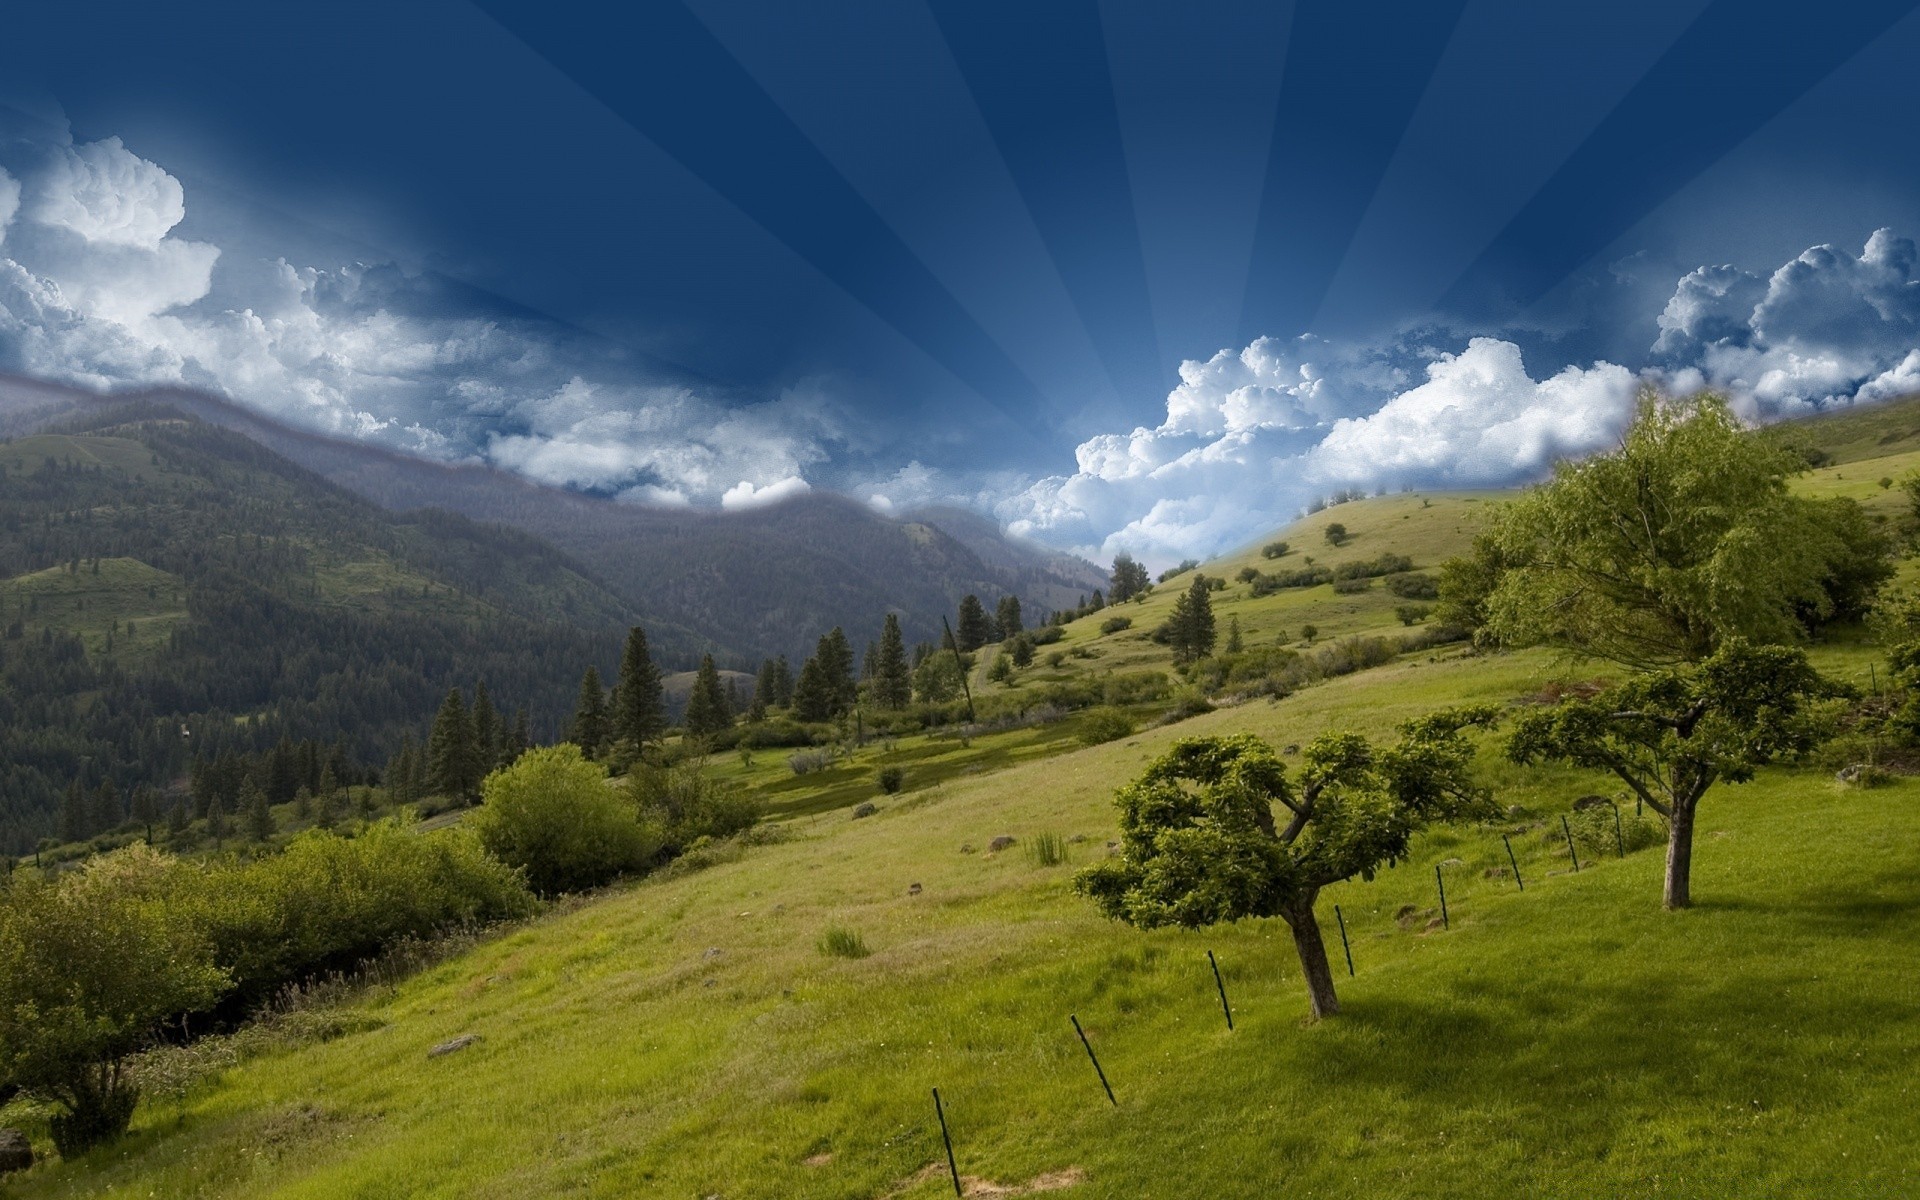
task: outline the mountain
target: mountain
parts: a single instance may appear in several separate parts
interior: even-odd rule
[[[731,665],[751,670],[763,657],[784,653],[797,662],[825,630],[841,625],[857,647],[876,634],[889,610],[900,615],[908,640],[933,640],[963,594],[975,593],[991,606],[1002,594],[1019,594],[1030,615],[1073,606],[1081,595],[1104,585],[1104,574],[1089,563],[1004,537],[990,521],[952,508],[895,521],[838,494],[810,493],[776,505],[739,512],[657,509],[537,485],[491,467],[434,463],[287,428],[219,399],[190,391],[164,390],[142,395],[243,435],[341,487],[396,512],[434,507],[529,532],[587,567],[638,613],[645,625],[678,628]],[[68,392],[65,399],[76,409],[104,403],[86,393]],[[32,384],[43,400],[52,390]]]
[[[633,610],[622,598],[562,554],[521,531],[487,526],[445,511],[390,513],[234,433],[149,402],[81,406],[41,431],[0,442],[0,851],[17,852],[48,831],[51,811],[69,784],[167,785],[198,755],[267,749],[283,738],[343,743],[352,760],[378,765],[409,732],[419,734],[449,688],[485,680],[501,708],[527,707],[537,729],[556,734],[588,662],[610,671]],[[694,636],[662,625],[655,636],[666,646],[689,653]]]

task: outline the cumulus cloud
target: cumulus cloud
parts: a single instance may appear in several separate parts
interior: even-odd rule
[[[605,346],[523,316],[492,315],[391,264],[298,265],[288,260],[224,257],[218,245],[179,236],[189,197],[178,179],[113,138],[84,143],[37,126],[0,130],[0,369],[97,388],[178,384],[210,389],[299,426],[442,460],[492,462],[546,484],[597,491],[638,505],[750,507],[799,494],[849,425],[828,400],[798,393],[743,407],[635,378]]]

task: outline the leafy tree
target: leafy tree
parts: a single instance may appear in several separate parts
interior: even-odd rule
[[[1815,731],[1804,710],[1807,701],[1834,690],[1811,669],[1802,651],[1784,646],[1755,646],[1734,637],[1704,660],[1640,673],[1597,694],[1528,713],[1517,722],[1508,746],[1509,757],[1519,764],[1554,761],[1610,771],[1669,824],[1664,894],[1666,909],[1689,907],[1693,833],[1698,803],[1717,782],[1740,783],[1751,779],[1758,767],[1811,747]]]
[[[995,622],[1002,640],[1014,637],[1023,632],[1024,628],[1020,601],[1017,596],[1009,594],[999,600],[996,607]]]
[[[1405,626],[1413,626],[1426,618],[1431,612],[1431,607],[1426,605],[1404,604],[1395,607],[1394,612],[1396,617]]]
[[[531,750],[512,766],[492,774],[485,783],[485,803],[468,819],[486,850],[501,862],[524,871],[529,886],[545,896],[599,885],[627,872],[643,870],[660,850],[660,830],[643,825],[627,790],[607,786],[605,770],[584,757],[577,746],[562,745]]]
[[[474,733],[475,751],[484,771],[491,769],[498,759],[502,731],[500,718],[492,702],[484,680],[476,684],[475,697],[471,714]]]
[[[1405,857],[1412,835],[1429,822],[1484,814],[1491,801],[1469,778],[1473,749],[1463,730],[1492,722],[1491,708],[1439,712],[1404,725],[1398,743],[1382,750],[1352,733],[1324,733],[1305,748],[1297,789],[1271,747],[1251,734],[1181,740],[1115,796],[1121,827],[1121,854],[1079,873],[1074,885],[1109,916],[1146,929],[1170,924],[1193,928],[1250,917],[1280,917],[1290,926],[1316,1019],[1340,1010],[1314,906],[1321,889],[1354,877],[1367,878]]]
[[[313,795],[320,796],[337,797],[342,790],[342,786],[335,774],[331,764],[323,767],[318,787]],[[401,797],[395,796],[396,803],[400,801]],[[327,803],[332,803],[331,798]]]
[[[68,1158],[124,1134],[138,1100],[137,1083],[123,1067],[127,1058],[153,1042],[165,1018],[210,1006],[225,980],[213,964],[207,940],[190,921],[146,894],[145,883],[166,860],[141,845],[93,860],[57,884],[28,879],[13,886],[0,900],[0,1093],[15,1086],[59,1104],[50,1126],[57,1149]]]
[[[991,620],[979,598],[969,593],[961,601],[958,613],[956,636],[960,650],[964,653],[969,653],[994,640]]]
[[[1203,577],[1196,577],[1185,591],[1177,598],[1164,628],[1166,639],[1173,649],[1176,663],[1183,664],[1194,662],[1210,653],[1216,642],[1215,619],[1212,612],[1208,583]]]
[[[1014,677],[1014,665],[1010,652],[1003,650],[996,653],[987,675],[989,680],[1000,683],[1011,683]]]
[[[612,732],[613,739],[630,741],[637,752],[659,739],[666,729],[666,716],[660,670],[652,659],[644,630],[637,626],[631,628],[623,651],[618,690],[618,701]]]
[[[1343,545],[1348,538],[1348,532],[1343,523],[1334,522],[1327,525],[1324,530],[1325,540],[1330,544],[1337,547]]]
[[[608,718],[605,692],[596,668],[589,666],[582,677],[571,726],[571,740],[580,747],[583,754],[590,759],[598,758],[608,741]]]
[[[915,697],[922,703],[946,703],[959,697],[962,693],[961,667],[951,652],[939,652],[927,656],[915,670],[913,684]]]
[[[905,652],[903,636],[898,616],[890,611],[885,618],[877,649],[877,657],[871,686],[874,701],[881,709],[896,710],[905,708],[912,701],[912,679]]]
[[[1114,559],[1110,575],[1108,593],[1112,603],[1121,603],[1146,590],[1150,584],[1150,579],[1146,568],[1126,552],[1120,552]]]
[[[246,819],[248,835],[255,841],[264,842],[270,839],[275,831],[275,823],[265,791],[249,780],[243,789],[241,798],[242,810]]]
[[[1702,660],[1729,638],[1788,643],[1804,636],[1800,613],[1826,620],[1837,607],[1827,585],[1846,575],[1845,603],[1858,608],[1879,582],[1858,575],[1864,542],[1845,506],[1796,497],[1786,483],[1800,462],[1776,443],[1744,432],[1723,399],[1707,395],[1669,402],[1647,392],[1617,451],[1557,467],[1553,479],[1495,513],[1481,556],[1483,577],[1494,560],[1501,569],[1483,603],[1489,630],[1507,644],[1540,644],[1641,669]]]
[[[698,739],[709,738],[723,732],[732,725],[732,716],[713,658],[709,653],[703,656],[690,693],[684,719],[684,727],[688,737]]]
[[[1268,559],[1277,559],[1285,556],[1289,549],[1289,544],[1284,541],[1276,541],[1266,544],[1262,549],[1262,557]]]
[[[433,723],[428,743],[429,788],[435,793],[460,801],[468,801],[477,796],[480,782],[486,771],[476,743],[472,720],[458,687],[450,690]]]

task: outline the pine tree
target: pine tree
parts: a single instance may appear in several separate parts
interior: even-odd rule
[[[731,715],[712,655],[703,655],[689,698],[684,720],[685,733],[692,738],[707,738],[719,734],[731,726]]]
[[[1244,647],[1238,615],[1234,614],[1229,618],[1228,635],[1225,645],[1225,651],[1229,654],[1238,654],[1242,652]]]
[[[778,655],[775,660],[774,689],[772,701],[776,707],[789,707],[793,704],[796,680],[785,655]]]
[[[300,765],[296,749],[290,740],[283,735],[274,748],[268,762],[264,781],[261,785],[271,804],[289,803],[302,782]],[[240,806],[244,810],[244,797]]]
[[[141,784],[134,789],[130,810],[131,818],[150,833],[152,827],[160,818],[158,793],[149,785]]]
[[[1015,637],[1024,631],[1021,603],[1018,597],[1010,594],[1001,598],[996,608],[995,619],[1002,640]]]
[[[606,742],[608,733],[607,724],[606,697],[596,668],[589,666],[582,678],[572,725],[572,740],[589,760],[597,758]]]
[[[217,849],[228,831],[227,819],[224,804],[217,797],[209,806],[206,820],[208,832],[213,839]]]
[[[1023,633],[1011,638],[1010,653],[1013,666],[1021,670],[1031,666],[1034,658],[1034,642]]]
[[[324,803],[332,805],[342,789],[329,764],[323,768],[316,795],[325,798]]]
[[[1186,591],[1179,596],[1167,621],[1168,640],[1173,648],[1176,663],[1183,664],[1194,662],[1210,653],[1216,641],[1215,623],[1211,608],[1209,586],[1204,578],[1196,576]]]
[[[1114,559],[1109,584],[1109,595],[1112,603],[1121,603],[1146,590],[1151,582],[1146,568],[1133,559],[1129,553],[1122,552]],[[1096,610],[1102,606],[1097,593],[1093,605]]]
[[[956,634],[960,651],[969,653],[988,643],[992,638],[991,622],[982,603],[976,595],[968,594],[962,600],[959,607]]]
[[[458,687],[451,689],[436,718],[430,734],[428,749],[429,765],[429,785],[433,792],[464,802],[476,794],[480,776],[480,765],[472,721]]]
[[[819,722],[831,720],[835,713],[835,690],[817,654],[805,660],[793,693],[791,707],[795,717],[802,722]]]
[[[611,739],[630,741],[636,753],[661,738],[667,725],[660,671],[652,659],[644,630],[636,626],[631,628],[623,651],[618,688],[618,706],[614,713]]]
[[[776,667],[773,658],[764,659],[756,675],[751,711],[759,711],[763,717],[766,710],[779,704],[775,674]]]
[[[854,674],[853,652],[843,630],[837,625],[818,642],[816,652],[832,695],[832,716],[838,716],[853,710],[858,698],[858,689]]]
[[[102,781],[93,796],[89,823],[94,834],[110,831],[120,826],[126,818],[117,791],[110,778]]]
[[[250,836],[254,841],[263,842],[271,838],[275,830],[275,824],[268,798],[264,790],[250,782],[243,790],[241,800]]]
[[[498,757],[501,734],[501,722],[490,698],[485,682],[477,682],[472,714],[476,751],[482,776],[492,769]]]
[[[516,712],[514,721],[503,743],[499,766],[503,768],[512,765],[531,748],[531,741],[529,715],[525,708],[520,708]]]
[[[167,827],[170,842],[180,838],[187,831],[190,819],[186,799],[183,797],[176,800],[168,817]]]
[[[872,692],[875,703],[883,709],[898,710],[906,707],[912,699],[911,673],[905,653],[903,635],[897,615],[889,612],[884,621],[877,651],[878,660],[874,668],[872,679]]]
[[[314,825],[321,829],[332,829],[336,823],[341,811],[337,795],[322,794],[315,797]]]
[[[76,777],[63,795],[58,817],[59,836],[62,841],[70,843],[84,841],[91,835],[89,806],[85,792],[80,780]]]

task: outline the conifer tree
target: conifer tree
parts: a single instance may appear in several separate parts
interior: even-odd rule
[[[266,792],[250,781],[243,789],[241,801],[250,837],[255,841],[263,842],[270,839],[276,827]]]
[[[820,661],[832,698],[832,716],[838,716],[851,711],[857,701],[858,693],[854,672],[853,652],[843,630],[837,625],[818,644],[816,656]]]
[[[531,738],[529,717],[526,708],[520,708],[516,712],[514,721],[504,741],[499,764],[502,768],[510,766],[531,748]]]
[[[182,836],[187,830],[189,822],[189,813],[186,800],[182,797],[176,800],[168,817],[167,827],[170,842]]]
[[[1242,652],[1244,647],[1240,626],[1239,618],[1236,612],[1229,619],[1228,635],[1225,646],[1225,651],[1229,654],[1238,654]]]
[[[325,803],[332,804],[341,790],[341,786],[334,774],[329,763],[323,769],[315,795],[326,798]]]
[[[58,817],[59,836],[63,842],[81,842],[90,836],[90,817],[86,794],[80,781],[77,777],[63,795]]]
[[[1183,664],[1194,662],[1210,653],[1216,642],[1215,620],[1212,612],[1208,585],[1204,578],[1196,576],[1186,591],[1178,597],[1166,624],[1168,642],[1172,645],[1176,663]]]
[[[150,832],[152,826],[160,819],[158,794],[150,785],[140,784],[134,789],[130,810],[132,819]]]
[[[791,708],[796,718],[804,722],[830,721],[835,714],[834,689],[820,660],[820,655],[816,654],[805,660],[793,693]]]
[[[769,658],[763,660],[756,675],[754,692],[751,704],[751,710],[760,712],[764,717],[765,710],[779,705],[775,673],[776,667],[773,659]]]
[[[660,670],[652,660],[644,630],[637,626],[630,629],[622,656],[616,709],[610,739],[630,741],[636,752],[659,740],[667,725]]]
[[[1108,592],[1113,604],[1121,603],[1146,590],[1150,582],[1147,569],[1126,552],[1122,552],[1114,558]],[[1092,604],[1095,610],[1103,606],[1097,591]]]
[[[498,757],[502,730],[499,716],[491,701],[485,682],[477,682],[472,714],[476,751],[482,776],[492,769]]]
[[[883,709],[894,710],[905,708],[912,699],[912,677],[905,653],[903,636],[897,614],[887,613],[876,651],[877,656],[872,679],[872,692],[875,703]]]
[[[333,829],[342,810],[337,795],[320,794],[315,797],[314,825],[321,829]]]
[[[572,723],[572,740],[587,758],[593,759],[598,757],[607,740],[608,724],[605,693],[596,668],[589,665],[582,678]]]
[[[263,788],[272,804],[285,803],[290,801],[302,782],[297,752],[290,739],[283,735],[274,748],[268,761]]]
[[[430,734],[428,749],[429,765],[429,786],[436,793],[462,802],[476,796],[481,773],[472,720],[459,688],[451,689],[436,718]]]
[[[228,823],[224,805],[217,796],[209,806],[206,820],[208,832],[213,839],[217,849],[228,832]]]
[[[1017,596],[1010,594],[1001,598],[997,605],[995,619],[1002,640],[1014,638],[1024,631],[1021,603]]]
[[[725,731],[732,723],[731,714],[712,655],[703,655],[689,698],[684,720],[685,733],[691,738],[708,738]]]
[[[956,633],[959,649],[964,653],[969,653],[988,643],[992,638],[991,622],[979,598],[971,593],[962,598],[959,608]]]
[[[94,793],[90,820],[91,832],[95,834],[109,831],[121,825],[125,818],[117,790],[110,779],[104,779]]]

